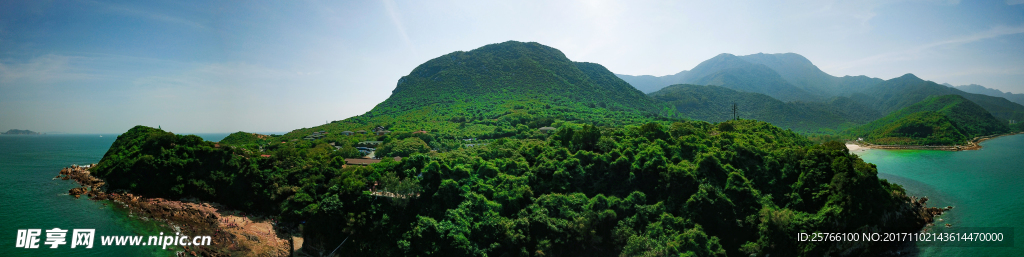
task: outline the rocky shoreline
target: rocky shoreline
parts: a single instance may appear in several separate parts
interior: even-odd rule
[[[88,168],[94,165],[79,166],[74,165],[62,169],[54,179],[71,180],[78,182],[80,186],[69,190],[69,195],[79,198],[84,194],[93,200],[113,202],[126,209],[131,213],[140,217],[155,219],[166,222],[177,232],[192,236],[211,236],[212,244],[208,246],[183,246],[183,252],[179,252],[179,256],[289,256],[301,246],[302,237],[297,237],[295,232],[278,225],[274,219],[246,214],[242,212],[234,211],[215,203],[204,203],[192,200],[175,201],[158,198],[147,198],[127,193],[108,193],[104,191],[104,180],[91,176]]]
[[[873,144],[863,141],[850,141],[846,144],[854,144],[864,148],[877,149],[902,150],[931,150],[956,151],[977,150],[981,149],[980,143],[987,140],[1005,136],[1024,134],[1024,132],[1016,132],[1014,133],[1010,133],[995,135],[976,137],[969,141],[968,141],[966,145],[955,145],[951,146],[947,145],[936,146],[916,145],[879,145]]]

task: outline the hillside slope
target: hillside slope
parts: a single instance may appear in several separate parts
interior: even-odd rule
[[[716,85],[740,91],[764,94],[783,101],[805,100],[820,100],[819,97],[794,86],[785,80],[777,73],[764,65],[751,63],[731,54],[721,54],[701,63],[686,73],[684,81],[688,84],[705,85]]]
[[[828,74],[821,70],[805,57],[801,55],[793,53],[769,54],[758,53],[739,57],[739,58],[752,63],[765,65],[776,72],[784,79],[795,86],[813,94],[826,97],[849,95],[851,92],[882,82],[882,80],[877,78],[871,78],[864,76],[852,76],[836,77]]]
[[[953,87],[965,92],[977,94],[981,94],[996,97],[1001,97],[1018,104],[1024,105],[1024,94],[1017,93],[1003,92],[1001,90],[989,88],[974,84],[969,85],[965,85],[957,86]]]
[[[836,98],[826,102],[784,102],[763,94],[737,91],[732,89],[716,86],[682,85],[674,85],[650,94],[654,98],[671,104],[683,115],[696,119],[711,122],[720,122],[732,119],[732,103],[737,104],[738,116],[743,119],[754,119],[769,122],[776,126],[803,132],[832,132],[857,125],[864,124],[880,117],[877,111],[844,98]]]
[[[389,130],[410,132],[422,129],[444,133],[457,133],[471,136],[495,133],[497,129],[512,130],[518,125],[540,120],[584,121],[598,125],[611,125],[653,120],[664,109],[650,98],[617,77],[601,65],[592,63],[574,62],[566,58],[559,50],[536,43],[508,42],[488,45],[466,52],[459,51],[435,58],[422,64],[400,79],[391,96],[364,115],[296,132],[302,134],[322,129],[335,134],[344,130],[371,129],[379,125]]]
[[[884,115],[912,105],[932,96],[951,95],[959,95],[982,107],[993,116],[1001,120],[1024,120],[1024,106],[1009,101],[1003,98],[965,92],[929,81],[923,80],[911,74],[906,74],[900,77],[888,80],[871,87],[866,88],[855,94],[851,98],[866,106],[874,106]]]
[[[745,56],[735,56],[731,54],[721,54],[703,62],[691,70],[672,75],[659,77],[645,76],[616,75],[645,93],[651,93],[670,85],[681,84],[694,84],[705,85],[714,80],[714,84],[742,91],[763,93],[784,101],[795,100],[805,100],[824,101],[836,96],[847,96],[859,90],[879,83],[884,80],[862,76],[852,76],[836,77],[823,72],[809,60],[802,56],[794,53],[772,54],[759,53]],[[743,80],[724,81],[723,76],[743,77]]]
[[[1010,131],[1009,127],[980,106],[969,100],[959,95],[945,95],[941,96],[930,96],[920,102],[891,113],[882,118],[850,131],[850,135],[864,138],[869,142],[879,144],[929,145],[946,145],[963,144],[972,137],[1005,133]]]

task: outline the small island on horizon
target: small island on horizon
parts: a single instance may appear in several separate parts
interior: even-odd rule
[[[0,133],[0,134],[9,135],[41,135],[41,133],[28,130],[11,129],[6,132],[4,132]]]

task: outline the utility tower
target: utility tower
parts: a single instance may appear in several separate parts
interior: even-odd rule
[[[737,120],[737,104],[735,103],[734,102],[732,107],[733,115],[733,120]]]

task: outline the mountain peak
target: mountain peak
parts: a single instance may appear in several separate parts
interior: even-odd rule
[[[803,56],[799,54],[795,53],[779,53],[773,54],[758,53],[740,57],[748,61],[756,63],[760,63],[764,64],[767,60],[771,60],[773,62],[788,62],[803,65],[808,65],[813,66],[813,64],[810,60]]]
[[[897,78],[897,79],[906,80],[922,80],[923,82],[923,79],[921,79],[915,75],[911,73],[907,73]]]
[[[628,119],[612,120],[605,112],[614,112],[630,117],[652,116],[656,109],[654,101],[619,78],[599,64],[571,61],[558,49],[533,42],[506,41],[501,43],[491,44],[468,51],[458,51],[434,58],[416,67],[407,75],[401,78],[389,98],[364,115],[363,119],[376,119],[384,123],[398,124],[398,129],[421,129],[424,119],[408,119],[429,113],[432,128],[453,130],[452,124],[486,120],[493,123],[512,113],[521,116],[542,116],[549,109],[562,107],[572,111],[573,118],[595,120],[607,123],[623,122]],[[477,132],[487,130],[478,127]]]

